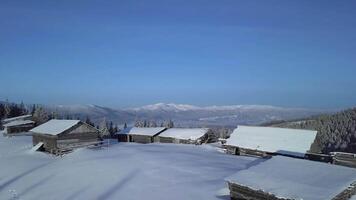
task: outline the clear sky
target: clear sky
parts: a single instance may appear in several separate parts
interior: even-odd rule
[[[336,1],[314,0],[258,0],[188,0],[184,1],[158,0],[114,0],[97,1],[85,0],[21,0],[0,0],[0,99],[30,103],[61,104],[96,104],[114,107],[130,107],[160,102],[169,102],[202,105],[260,104],[294,107],[333,108],[356,106],[356,1],[350,0]]]

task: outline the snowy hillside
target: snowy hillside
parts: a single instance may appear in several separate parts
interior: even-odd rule
[[[148,145],[134,144],[113,144],[109,148],[95,149],[81,149],[63,157],[55,157],[39,152],[30,152],[32,144],[31,137],[22,136],[10,138],[0,137],[0,199],[20,199],[33,200],[46,198],[55,199],[103,199],[148,200],[169,199],[173,200],[192,199],[219,200],[228,198],[227,196],[223,197],[226,186],[224,179],[233,174],[265,160],[256,160],[255,158],[239,157],[229,155],[218,152],[211,146],[200,146],[165,144],[152,144]]]

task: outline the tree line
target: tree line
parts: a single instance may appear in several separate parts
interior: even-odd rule
[[[171,120],[163,121],[159,123],[153,120],[136,120],[134,124],[135,127],[160,127],[173,128],[174,126],[174,122]]]

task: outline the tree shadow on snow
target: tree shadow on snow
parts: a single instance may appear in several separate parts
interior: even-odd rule
[[[35,183],[30,185],[29,187],[22,191],[19,195],[20,196],[24,195],[36,188],[44,184],[49,181],[49,180],[53,178],[53,176],[51,175],[48,176]]]
[[[27,175],[31,174],[31,173],[44,167],[48,165],[50,163],[47,163],[34,167],[33,168],[26,171],[12,178],[0,185],[0,191],[2,190],[13,183]]]
[[[129,182],[136,176],[138,175],[138,171],[140,171],[136,169],[127,174],[124,178],[120,179],[119,181],[106,191],[99,196],[98,197],[97,199],[103,200],[106,199],[110,199],[111,195],[112,196],[118,191],[125,185]]]
[[[79,195],[86,191],[88,188],[89,187],[86,187],[82,188],[73,193],[65,199],[68,200],[78,199],[76,198],[79,197]]]

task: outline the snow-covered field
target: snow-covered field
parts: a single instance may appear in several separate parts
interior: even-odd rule
[[[135,199],[144,200],[168,199],[172,200],[193,199],[230,199],[222,194],[228,193],[224,179],[235,173],[264,161],[259,159],[233,156],[221,153],[211,146],[176,145],[172,144],[149,144],[117,143],[101,149],[80,149],[63,157],[55,157],[39,152],[31,152],[32,138],[27,136],[8,138],[0,136],[0,199],[22,199],[26,200],[35,199],[118,199],[130,200]]]

